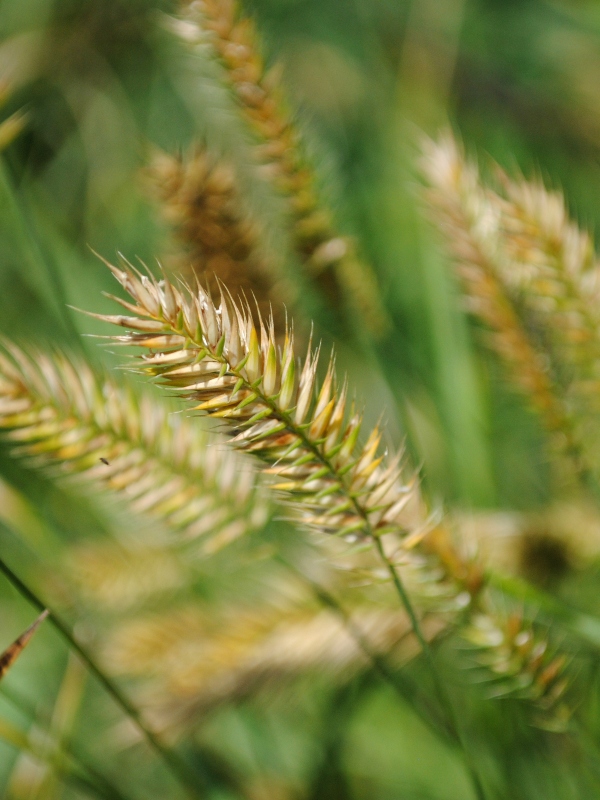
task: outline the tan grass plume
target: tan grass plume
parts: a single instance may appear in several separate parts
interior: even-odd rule
[[[264,474],[272,479],[271,489],[288,499],[297,524],[330,537],[360,543],[379,556],[384,573],[394,581],[394,570],[399,569],[425,607],[449,612],[470,606],[482,613],[495,616],[483,586],[482,567],[455,547],[446,527],[431,519],[414,478],[405,479],[401,455],[391,456],[380,452],[381,429],[377,426],[361,445],[362,416],[348,400],[348,386],[337,381],[332,358],[320,387],[317,383],[318,351],[309,346],[304,361],[297,364],[292,331],[287,330],[283,347],[277,347],[272,320],[255,324],[249,308],[240,308],[222,291],[218,306],[201,286],[194,291],[139,272],[126,263],[120,268],[107,264],[132,300],[115,299],[128,311],[126,315],[91,315],[126,329],[124,334],[111,337],[114,342],[144,349],[134,367],[177,391],[191,403],[192,410],[224,421],[233,446],[262,460]]]
[[[134,512],[149,514],[176,529],[185,538],[203,537],[206,548],[210,550],[264,524],[268,515],[266,500],[257,485],[253,469],[226,447],[220,437],[194,425],[167,405],[107,378],[101,379],[82,361],[37,352],[29,354],[15,346],[6,344],[0,354],[0,425],[15,454],[28,460],[32,466],[52,468],[60,474],[76,476],[90,485],[113,490],[123,497]]]
[[[357,255],[356,246],[350,237],[339,235],[335,230],[332,215],[320,200],[315,173],[304,153],[302,143],[275,72],[266,69],[255,27],[251,19],[243,16],[235,0],[185,0],[181,6],[181,18],[173,28],[190,47],[203,44],[208,39],[214,47],[224,69],[226,78],[257,142],[256,155],[266,177],[289,202],[295,250],[308,275],[312,275],[334,306],[341,298],[360,314],[364,324],[375,336],[384,333],[389,324],[373,272]]]
[[[520,267],[515,261],[517,242],[521,241],[521,254],[525,245],[514,233],[514,240],[507,236],[507,202],[483,185],[476,164],[467,160],[460,146],[450,134],[445,134],[437,141],[425,141],[422,168],[429,186],[426,196],[432,216],[446,239],[469,311],[481,320],[489,332],[488,343],[501,359],[514,386],[524,393],[552,435],[551,441],[556,451],[569,455],[579,475],[588,475],[592,460],[580,428],[580,419],[564,381],[566,365],[557,363],[555,349],[546,347],[548,340],[554,336],[554,328],[562,328],[557,336],[570,338],[564,319],[548,318],[554,303],[551,294],[543,295],[544,288],[539,285],[539,301],[531,300],[530,291],[525,289],[516,296],[517,284],[537,269],[535,257]],[[537,316],[533,320],[527,316],[526,309],[533,302]],[[542,321],[545,335],[534,337],[532,333]],[[584,252],[583,244],[571,230],[570,237],[578,240],[577,251]],[[540,312],[543,305],[547,307],[545,320]],[[555,197],[550,205],[558,203]]]

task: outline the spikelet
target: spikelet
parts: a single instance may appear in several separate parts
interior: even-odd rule
[[[530,327],[521,320],[520,308],[516,304],[503,278],[510,269],[501,228],[500,210],[482,186],[476,165],[466,161],[457,142],[448,133],[437,143],[430,141],[425,142],[422,167],[430,188],[426,193],[432,215],[445,237],[453,258],[469,311],[478,317],[490,331],[488,342],[504,363],[513,384],[526,395],[552,435],[551,441],[557,451],[570,454],[580,472],[589,468],[581,452],[583,448],[572,413],[547,352],[529,336]]]
[[[53,467],[61,474],[77,476],[90,484],[118,492],[135,512],[148,514],[174,528],[186,539],[202,536],[207,551],[226,543],[247,531],[261,527],[269,516],[265,500],[257,486],[252,468],[226,448],[220,438],[192,425],[179,415],[169,414],[169,407],[107,379],[101,381],[82,361],[71,361],[64,356],[28,355],[15,346],[6,345],[0,356],[0,427],[13,445],[14,454],[26,458],[32,466]]]
[[[264,172],[280,192],[288,199],[291,213],[295,248],[301,262],[328,294],[334,308],[341,296],[359,313],[365,324],[374,335],[382,335],[390,325],[380,298],[375,277],[370,268],[357,257],[352,239],[337,234],[329,211],[320,204],[316,184],[316,176],[304,156],[300,139],[273,73],[267,72],[262,58],[255,28],[251,20],[240,16],[235,0],[185,0],[181,10],[181,24],[174,26],[188,46],[200,45],[209,36],[225,70],[226,77],[243,113],[257,140],[257,157],[264,166]]]
[[[335,540],[382,544],[384,560],[395,564],[416,588],[421,580],[432,597],[442,598],[441,609],[447,608],[449,599],[453,597],[452,611],[479,603],[486,612],[481,568],[455,549],[447,528],[430,520],[414,479],[405,480],[400,456],[391,457],[379,453],[380,428],[371,432],[364,445],[358,440],[363,417],[352,408],[346,417],[347,385],[338,386],[332,359],[320,388],[315,382],[319,353],[310,346],[303,363],[297,369],[292,337],[288,330],[282,350],[276,346],[273,325],[259,322],[260,335],[248,310],[241,309],[222,293],[218,307],[200,285],[195,292],[140,273],[126,263],[122,269],[106,264],[134,302],[117,300],[128,311],[128,315],[91,315],[126,329],[126,333],[110,337],[117,343],[145,348],[137,363],[140,371],[156,378],[188,399],[196,412],[221,419],[227,425],[233,446],[262,460],[265,474],[274,478],[271,488],[289,501],[297,524]]]
[[[521,299],[526,319],[543,330],[547,343],[546,351],[563,383],[567,402],[579,428],[578,435],[596,469],[600,438],[598,434],[598,417],[600,405],[600,267],[591,237],[569,218],[564,199],[559,192],[547,190],[540,181],[512,180],[498,169],[500,188],[498,192],[488,189],[489,203],[497,210],[500,242],[506,255],[503,264],[502,279]]]
[[[291,292],[287,284],[284,293],[280,280],[275,282],[273,273],[260,250],[261,231],[257,221],[250,219],[249,214],[242,206],[233,167],[222,160],[218,160],[203,147],[197,147],[185,157],[159,152],[154,155],[147,172],[152,192],[157,198],[162,215],[172,228],[182,251],[170,263],[171,268],[188,278],[190,271],[202,280],[206,280],[211,291],[218,293],[218,280],[225,282],[234,297],[244,296],[256,298],[261,314],[268,315],[270,307],[281,309],[284,297],[289,300]]]
[[[561,702],[569,684],[565,674],[568,658],[564,653],[557,653],[551,648],[547,632],[525,619],[522,612],[503,613],[494,608],[493,612],[474,615],[469,626],[464,632],[464,639],[477,650],[477,661],[482,670],[482,680],[488,683],[488,696],[499,698],[513,697],[534,703],[537,709],[536,723],[541,727],[558,731],[566,729],[570,714],[568,704]]]

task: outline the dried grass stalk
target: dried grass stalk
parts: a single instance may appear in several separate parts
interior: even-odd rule
[[[62,356],[37,353],[29,355],[15,346],[6,345],[0,355],[0,427],[13,445],[14,454],[26,459],[31,466],[52,467],[60,474],[77,476],[88,483],[118,492],[135,512],[149,514],[177,530],[185,538],[204,537],[205,550],[209,551],[265,523],[268,513],[266,500],[257,485],[252,467],[224,446],[223,440],[171,412],[169,407],[112,380],[97,378],[86,364]]]

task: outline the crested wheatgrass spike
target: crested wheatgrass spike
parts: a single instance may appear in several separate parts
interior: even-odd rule
[[[274,488],[290,497],[304,527],[354,540],[367,540],[390,533],[408,541],[420,502],[414,479],[404,480],[399,457],[387,458],[378,452],[382,433],[377,427],[362,446],[358,441],[363,417],[348,401],[346,387],[338,385],[332,358],[321,386],[316,383],[320,352],[310,346],[302,363],[297,363],[292,332],[288,329],[282,349],[277,346],[272,319],[255,325],[249,309],[236,305],[227,294],[222,294],[218,306],[200,285],[195,292],[135,272],[129,265],[123,270],[109,265],[116,278],[132,297],[134,303],[119,301],[129,312],[128,316],[92,315],[130,330],[121,336],[112,337],[117,343],[142,347],[146,352],[138,362],[139,368],[193,403],[192,409],[227,423],[235,448],[259,457],[265,463],[264,472],[272,477]]]
[[[521,299],[525,317],[544,332],[547,343],[547,353],[563,383],[567,400],[578,427],[578,434],[597,470],[600,441],[598,434],[598,416],[600,409],[600,267],[590,235],[580,229],[569,217],[563,196],[559,192],[547,190],[540,180],[527,181],[521,177],[514,181],[498,169],[500,191],[487,190],[489,202],[498,215],[499,238],[506,257],[500,266],[502,279]]]
[[[255,27],[249,18],[241,16],[238,4],[233,0],[184,0],[181,7],[181,26],[174,26],[189,47],[205,41],[208,34],[225,70],[226,77],[257,141],[257,158],[264,168],[265,175],[289,201],[295,249],[302,263],[335,304],[342,297],[360,313],[365,324],[375,336],[384,333],[389,324],[372,270],[358,258],[353,240],[335,232],[331,213],[320,203],[315,172],[304,157],[301,140],[286,105],[281,88],[273,72],[267,71],[262,57]]]
[[[504,279],[510,267],[506,254],[498,204],[492,203],[489,194],[482,186],[476,165],[467,161],[455,140],[447,133],[439,142],[427,141],[424,147],[423,170],[429,184],[427,197],[432,214],[445,237],[452,255],[469,310],[482,320],[490,332],[489,343],[504,363],[514,384],[527,396],[551,433],[554,446],[572,456],[578,470],[585,472],[588,468],[581,454],[583,447],[562,388],[555,379],[557,371],[548,367],[548,353],[532,342]]]
[[[134,345],[146,351],[138,360],[138,369],[177,391],[191,403],[194,411],[223,420],[235,447],[263,461],[263,472],[272,477],[271,488],[289,499],[296,522],[307,529],[370,547],[382,559],[387,576],[404,596],[399,572],[430,607],[453,612],[471,605],[488,614],[481,567],[455,549],[447,530],[428,516],[415,479],[404,479],[401,459],[380,452],[381,431],[377,426],[362,445],[360,438],[362,415],[352,406],[347,410],[347,386],[337,382],[332,358],[321,385],[317,385],[318,350],[309,345],[305,358],[297,364],[292,333],[288,329],[282,349],[276,345],[272,320],[255,323],[249,309],[240,308],[223,292],[218,306],[200,285],[195,291],[141,274],[125,263],[123,269],[107,264],[134,302],[115,299],[128,311],[127,315],[91,315],[126,329],[126,333],[112,337],[117,344]],[[409,603],[406,607],[420,642],[416,619]]]
[[[476,650],[476,662],[488,687],[488,695],[495,698],[510,697],[520,698],[535,703],[539,710],[536,722],[542,727],[558,731],[566,730],[569,719],[569,710],[567,704],[558,704],[570,684],[564,674],[568,659],[565,654],[554,651],[549,643],[548,632],[526,620],[521,612],[503,614],[496,609],[495,613],[475,614],[463,634],[465,639]],[[550,716],[547,711],[554,712]]]
[[[227,448],[221,438],[203,430],[178,414],[171,413],[168,406],[108,379],[100,380],[82,361],[72,361],[64,356],[37,353],[29,355],[15,346],[6,345],[0,355],[0,427],[13,445],[14,454],[27,459],[32,466],[52,467],[61,474],[76,476],[119,493],[135,512],[149,514],[177,530],[186,539],[202,537],[207,552],[232,540],[247,531],[262,527],[268,516],[266,501],[257,486],[252,468]]]
[[[205,147],[198,146],[186,156],[173,156],[163,152],[156,153],[146,171],[152,192],[157,198],[162,215],[171,227],[182,252],[169,261],[172,269],[189,278],[190,269],[199,279],[207,281],[211,292],[219,294],[219,280],[226,284],[234,297],[244,296],[255,299],[262,314],[267,315],[271,307],[278,309],[291,298],[291,288],[286,285],[284,292],[281,279],[276,281],[273,270],[266,261],[266,255],[260,251],[261,230],[257,221],[250,219],[249,213],[243,208],[234,170],[232,165],[211,155]],[[283,324],[283,315],[280,311],[281,320],[276,320]]]
[[[579,229],[569,217],[563,196],[559,192],[547,190],[540,180],[527,181],[523,178],[513,180],[498,169],[501,192],[488,191],[489,203],[497,209],[502,246],[507,254],[502,275],[506,283],[522,293],[524,304],[548,326],[548,332],[566,364],[572,364],[584,380],[586,376],[594,383],[590,390],[597,394],[599,374],[600,348],[600,265],[596,258],[593,242],[589,234]]]

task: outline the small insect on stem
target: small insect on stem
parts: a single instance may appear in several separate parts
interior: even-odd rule
[[[110,465],[108,460],[106,458],[102,457],[101,456],[99,460],[104,464],[108,466]]]

